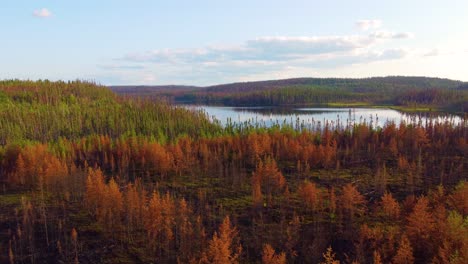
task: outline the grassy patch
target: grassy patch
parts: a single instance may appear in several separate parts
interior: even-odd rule
[[[239,197],[231,198],[226,198],[228,197],[218,199],[218,203],[222,205],[224,207],[234,211],[241,211],[252,206],[252,199],[251,195],[248,195]]]
[[[433,107],[425,106],[391,106],[388,108],[404,112],[440,112],[441,110],[437,108]]]
[[[443,110],[439,108],[431,106],[410,106],[392,105],[368,105],[369,107],[374,108],[378,108],[382,109],[383,108],[396,110],[402,112],[411,112],[409,113],[416,112],[443,112]]]
[[[367,102],[334,102],[330,103],[327,103],[327,106],[332,107],[369,107],[373,106],[369,103]]]
[[[0,207],[5,207],[18,206],[22,203],[21,202],[22,197],[30,197],[26,194],[22,193],[17,193],[13,194],[10,194],[0,195]]]

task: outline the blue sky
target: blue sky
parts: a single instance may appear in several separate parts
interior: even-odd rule
[[[183,84],[206,85],[230,82],[301,77],[362,77],[396,75],[434,76],[468,81],[468,0],[421,0],[365,1],[361,0],[295,1],[258,0],[216,1],[158,1],[82,0],[78,1],[6,0],[0,3],[0,79],[40,79],[63,80],[86,79],[105,84]]]

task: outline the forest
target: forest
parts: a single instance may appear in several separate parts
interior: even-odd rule
[[[397,109],[410,111],[416,109],[446,111],[463,114],[468,112],[468,83],[446,79],[422,77],[389,76],[358,79],[344,78],[302,78],[227,84],[204,87],[184,86],[111,86],[110,88],[117,93],[135,96],[157,98],[163,97],[171,101],[180,103],[234,106],[379,106],[393,107]]]
[[[294,79],[277,84],[273,81],[257,84],[229,92],[232,87],[214,87],[144,88],[145,96],[132,96],[131,87],[110,88],[87,81],[32,81],[0,80],[0,263],[257,263],[270,264],[293,263],[394,263],[417,263],[464,264],[468,261],[468,119],[459,124],[435,121],[389,124],[376,128],[367,123],[338,126],[327,123],[313,129],[301,126],[279,125],[268,127],[231,123],[225,126],[210,121],[205,113],[175,106],[170,102],[188,98],[192,101],[229,104],[295,104],[356,102],[380,100],[405,105],[427,105],[466,111],[467,93],[466,84],[449,80],[412,77],[390,77],[383,79]]]

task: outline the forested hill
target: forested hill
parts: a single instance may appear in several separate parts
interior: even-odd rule
[[[268,105],[315,105],[338,104],[353,104],[392,105],[410,107],[420,107],[439,108],[452,111],[465,112],[468,107],[466,103],[468,99],[467,83],[453,80],[436,78],[391,76],[392,77],[379,77],[359,79],[343,78],[301,78],[226,84],[205,87],[185,86],[133,86],[112,86],[111,89],[118,93],[156,97],[164,97],[177,102],[230,105],[241,106]]]
[[[194,113],[183,108],[175,108],[165,103],[154,101],[119,97],[106,87],[83,81],[63,82],[5,80],[0,82],[0,146],[16,143],[23,144],[27,142],[47,142],[62,139],[74,140],[89,136],[104,135],[114,138],[134,136],[147,136],[161,142],[170,141],[182,135],[190,135],[196,137],[216,133],[220,128],[210,122],[203,113]]]
[[[119,94],[128,95],[141,95],[143,96],[148,95],[152,95],[156,92],[170,95],[169,94],[184,92],[190,92],[198,89],[202,89],[202,87],[193,86],[175,85],[166,85],[148,86],[140,85],[142,86],[134,85],[124,85],[120,86],[109,86],[113,91]]]

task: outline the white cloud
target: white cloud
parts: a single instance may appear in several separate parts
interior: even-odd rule
[[[419,49],[415,51],[418,51],[413,53],[417,53],[418,57],[437,57],[458,56],[463,56],[465,52],[467,54],[468,50],[463,50],[463,48],[457,47],[451,46],[453,47],[435,47],[431,49]]]
[[[112,64],[100,64],[96,65],[98,68],[108,70],[114,70],[118,69],[129,70],[140,70],[145,69],[145,66],[141,65],[119,65],[114,63]]]
[[[296,70],[299,75],[306,72],[318,73],[358,65],[365,65],[376,62],[383,62],[398,61],[416,52],[400,47],[394,42],[413,37],[412,33],[396,33],[388,31],[375,31],[377,32],[352,35],[324,36],[269,36],[252,39],[236,45],[222,46],[208,46],[196,48],[176,49],[159,49],[127,54],[107,65],[101,66],[108,74],[128,78],[135,77],[134,83],[147,83],[154,81],[161,83],[174,83],[195,84],[210,84],[236,81],[263,76],[277,76],[284,72],[291,76],[296,75],[292,72]],[[380,26],[381,22],[369,22],[368,28],[374,28]],[[151,79],[152,73],[157,73],[157,79]]]
[[[142,81],[146,84],[150,84],[154,83],[157,79],[156,76],[155,76],[151,74],[147,74],[143,76]]]
[[[394,49],[389,49],[385,50],[379,54],[378,58],[381,60],[391,60],[403,58],[410,54],[410,52],[408,49],[404,48],[392,48]]]
[[[287,61],[300,59],[306,56],[343,52],[348,52],[357,49],[369,47],[375,42],[374,38],[366,36],[333,36],[291,37],[282,36],[278,37],[262,37],[247,41],[242,45],[226,47],[209,47],[194,49],[166,49],[150,51],[142,53],[135,53],[124,55],[123,60],[135,62],[172,63],[199,63],[214,62],[237,61]]]
[[[40,8],[42,9],[38,9],[33,11],[33,15],[36,17],[45,18],[52,16],[51,10],[50,12],[47,8]]]
[[[410,34],[385,32],[381,31],[368,35],[332,36],[290,37],[285,36],[267,37],[262,37],[247,41],[241,45],[226,47],[208,47],[193,49],[165,49],[129,54],[118,60],[131,63],[167,65],[192,65],[211,69],[216,68],[225,70],[229,67],[236,69],[253,67],[263,69],[270,67],[277,67],[286,63],[301,64],[311,64],[317,67],[329,67],[334,65],[374,60],[383,60],[403,57],[408,52],[403,49],[387,49],[384,54],[374,48],[375,45],[389,39],[401,39],[409,36]]]
[[[314,36],[310,37],[264,37],[255,39],[247,42],[247,49],[255,50],[258,57],[290,59],[301,57],[305,55],[320,54],[354,50],[358,48],[362,48],[372,44],[373,40],[363,36]]]
[[[355,24],[359,29],[365,31],[371,29],[375,29],[380,28],[382,24],[381,20],[373,19],[371,20],[358,20]]]
[[[409,32],[401,32],[397,33],[386,31],[377,31],[370,34],[370,37],[378,39],[404,39],[413,38],[414,36],[415,35]]]
[[[440,51],[436,48],[434,49],[433,49],[424,53],[423,56],[425,57],[429,57],[436,56],[440,55]]]

